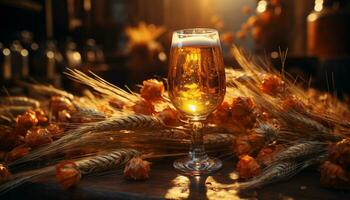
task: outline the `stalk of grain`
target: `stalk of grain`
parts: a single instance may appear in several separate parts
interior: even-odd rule
[[[83,143],[85,141],[79,140],[86,134],[98,134],[105,131],[131,130],[159,129],[164,127],[162,120],[156,117],[138,114],[133,114],[135,115],[126,116],[112,117],[105,120],[93,123],[86,123],[82,124],[79,128],[68,131],[64,136],[50,144],[39,149],[35,150],[31,152],[27,155],[9,164],[12,167],[23,164],[27,162],[35,160],[39,158],[59,152],[67,146],[71,146],[73,142],[74,143],[79,142]]]
[[[73,160],[77,166],[80,171],[82,175],[87,175],[99,173],[104,172],[110,170],[116,169],[125,165],[130,159],[139,154],[138,150],[132,149],[118,149],[98,155],[86,157],[74,160]],[[25,183],[34,181],[42,177],[51,176],[55,174],[55,166],[53,165],[47,167],[31,170],[16,174],[14,174],[11,180],[0,185],[0,195],[1,195]]]

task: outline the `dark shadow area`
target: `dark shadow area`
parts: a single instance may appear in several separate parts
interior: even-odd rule
[[[179,197],[188,197],[188,199],[208,199],[207,192],[211,193],[210,199],[223,199],[219,196],[228,191],[213,187],[208,181],[210,176],[203,176],[199,178],[193,177],[187,177],[179,175],[172,166],[173,159],[168,159],[161,163],[156,163],[153,165],[149,180],[143,181],[131,181],[125,180],[121,174],[109,174],[108,176],[86,177],[74,188],[64,191],[55,183],[53,179],[41,180],[37,183],[26,184],[7,193],[0,197],[0,199],[57,199],[61,200],[70,199],[159,199],[169,198],[171,192]],[[254,190],[246,191],[231,191],[236,198],[257,199],[265,200],[286,199],[290,198],[297,199],[340,200],[345,200],[350,199],[350,193],[346,191],[339,191],[322,188],[319,183],[319,176],[318,172],[312,171],[304,171],[287,181],[269,185]],[[210,175],[217,184],[228,184],[235,182],[227,175],[234,172],[234,162],[225,160],[223,169],[214,174]]]

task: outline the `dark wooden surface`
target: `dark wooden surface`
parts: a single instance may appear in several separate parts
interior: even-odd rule
[[[320,200],[324,199],[345,200],[350,200],[350,192],[332,190],[321,188],[319,184],[319,174],[315,171],[305,171],[290,180],[270,185],[257,190],[240,192],[233,190],[216,189],[216,186],[234,183],[237,176],[234,172],[234,161],[225,161],[223,169],[216,173],[207,177],[195,178],[189,178],[179,174],[173,169],[171,160],[153,164],[152,169],[151,176],[149,180],[138,182],[128,181],[124,179],[122,175],[117,173],[95,177],[84,177],[77,187],[71,189],[63,192],[53,179],[44,180],[34,183],[26,184],[0,197],[0,199],[51,199],[141,199],[215,199],[264,199],[268,200],[279,199],[315,199]]]

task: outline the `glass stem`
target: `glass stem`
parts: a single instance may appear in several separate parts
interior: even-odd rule
[[[203,136],[202,132],[203,124],[201,121],[190,121],[191,130],[192,132],[191,137],[192,135],[192,140],[191,147],[189,153],[189,158],[192,162],[199,163],[208,159],[208,156],[205,151],[203,141]]]

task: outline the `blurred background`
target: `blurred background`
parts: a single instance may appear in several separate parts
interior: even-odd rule
[[[343,96],[350,93],[350,38],[350,2],[346,0],[154,0],[0,0],[0,75],[3,88],[15,88],[12,93],[21,92],[21,87],[11,87],[18,83],[27,81],[52,84],[67,89],[79,90],[79,86],[68,80],[62,73],[68,67],[96,73],[111,82],[120,86],[127,85],[132,88],[147,78],[162,77],[166,76],[169,50],[171,42],[172,31],[185,28],[206,27],[218,29],[220,33],[225,62],[227,66],[238,67],[230,52],[230,47],[235,44],[243,48],[251,55],[259,55],[266,61],[271,62],[276,69],[281,69],[280,51],[287,52],[287,58],[284,68],[296,78],[296,83],[302,83]]]

